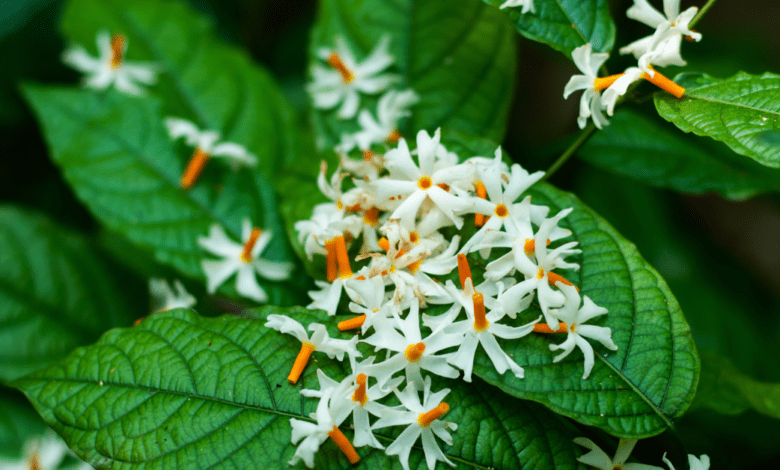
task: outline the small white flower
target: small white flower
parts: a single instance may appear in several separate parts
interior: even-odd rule
[[[600,470],[613,470],[617,468],[624,470],[664,470],[659,467],[638,463],[625,463],[637,442],[637,439],[620,439],[616,453],[614,458],[611,458],[593,442],[586,438],[579,437],[573,440],[575,443],[590,449],[590,452],[577,458],[578,461],[587,465],[598,468]]]
[[[708,456],[704,454],[699,458],[695,457],[692,453],[688,455],[689,465],[689,470],[709,470],[710,464],[710,460]],[[666,457],[666,453],[663,454],[662,461],[667,464],[670,470],[676,470],[672,464]]]
[[[611,328],[583,324],[596,316],[608,313],[607,309],[596,305],[586,296],[582,297],[583,303],[580,309],[580,295],[576,288],[557,281],[556,286],[566,295],[566,302],[562,308],[551,313],[567,326],[567,339],[559,345],[549,345],[550,351],[563,350],[563,352],[554,358],[553,362],[558,362],[570,354],[575,346],[581,349],[585,358],[583,380],[588,377],[594,365],[594,353],[592,347],[585,338],[596,340],[609,349],[617,351],[618,347],[611,339]]]
[[[635,67],[629,67],[625,72],[618,77],[604,92],[601,99],[602,106],[607,110],[608,115],[612,116],[618,98],[626,93],[629,85],[632,83],[641,79],[644,72],[642,69]]]
[[[398,91],[390,90],[379,100],[377,112],[377,119],[367,110],[362,110],[358,117],[358,121],[361,127],[360,131],[354,134],[344,135],[340,147],[341,151],[348,151],[356,146],[362,151],[368,151],[373,144],[387,143],[395,144],[400,137],[398,126],[401,119],[411,115],[409,108],[419,102],[419,98],[413,90]]]
[[[524,14],[530,11],[530,12],[534,13],[535,11],[534,7],[533,0],[507,0],[498,8],[502,9],[522,6],[521,14]]]
[[[328,241],[348,233],[354,238],[360,234],[366,221],[354,214],[346,215],[344,211],[338,208],[338,203],[322,203],[315,206],[309,219],[297,221],[293,226],[298,233],[299,242],[303,244],[306,255],[311,260],[314,254],[328,255],[325,245]]]
[[[393,64],[394,58],[388,53],[389,37],[384,37],[368,57],[359,63],[341,38],[336,40],[336,50],[320,49],[317,54],[321,59],[327,62],[330,67],[327,68],[317,64],[312,68],[313,82],[307,85],[307,91],[312,95],[315,108],[326,109],[331,109],[342,103],[338,113],[340,119],[351,119],[357,112],[360,102],[360,93],[373,95],[382,92],[391,85],[400,81],[400,76],[393,74],[379,74]]]
[[[237,281],[236,288],[239,294],[261,303],[267,301],[268,297],[256,279],[256,273],[266,279],[276,281],[287,280],[294,267],[293,263],[269,261],[259,257],[266,247],[272,236],[269,231],[263,231],[257,228],[253,228],[249,219],[244,219],[242,230],[242,244],[232,241],[218,224],[212,225],[208,237],[198,237],[198,244],[208,252],[214,255],[225,258],[219,261],[206,259],[200,262],[207,279],[207,290],[211,295],[231,276],[237,272]]]
[[[111,35],[106,31],[100,31],[97,35],[96,41],[99,57],[95,58],[90,55],[82,45],[76,45],[66,50],[62,56],[63,62],[72,67],[86,74],[83,82],[85,87],[100,90],[105,90],[113,83],[117,90],[133,95],[139,96],[146,93],[137,83],[144,85],[153,85],[157,82],[158,65],[150,62],[128,62],[124,59],[128,43],[124,35]]]
[[[349,311],[360,314],[360,316],[339,323],[339,329],[342,331],[360,327],[364,335],[370,327],[381,328],[392,316],[392,310],[394,306],[392,302],[386,302],[385,295],[385,284],[382,276],[377,276],[367,279],[355,280],[349,284],[354,292],[354,301],[349,304]]]
[[[50,429],[42,436],[30,436],[25,443],[22,457],[17,460],[13,460],[0,458],[0,470],[54,470],[58,468],[62,460],[68,455],[73,455],[60,437]],[[71,467],[75,470],[88,470],[93,468],[88,464],[81,461],[77,467]]]
[[[584,90],[580,103],[580,111],[578,119],[578,124],[581,129],[585,127],[588,118],[592,117],[594,124],[600,129],[609,123],[602,111],[601,90],[598,80],[599,69],[610,55],[606,53],[593,53],[592,45],[588,43],[575,49],[571,54],[577,68],[584,74],[572,76],[564,90],[564,100],[576,90]]]
[[[179,280],[175,280],[173,285],[176,290],[172,289],[167,280],[163,279],[151,278],[149,281],[149,290],[153,305],[152,312],[158,312],[170,310],[178,308],[191,308],[197,303],[196,298],[187,292],[184,286]]]
[[[408,426],[393,442],[386,450],[387,455],[398,455],[404,470],[409,470],[409,455],[418,438],[422,437],[423,449],[429,470],[433,470],[437,461],[442,461],[454,467],[436,443],[436,436],[448,445],[452,445],[452,438],[447,429],[457,430],[457,425],[440,419],[449,409],[449,405],[441,400],[450,392],[448,388],[435,393],[431,393],[431,378],[427,376],[424,383],[423,400],[421,404],[417,389],[414,384],[410,384],[401,392],[393,390],[403,406],[398,409],[388,409],[380,419],[373,425],[371,429],[379,429],[391,426]]]

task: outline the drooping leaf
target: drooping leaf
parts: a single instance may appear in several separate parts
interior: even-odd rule
[[[722,144],[702,140],[683,135],[670,124],[643,115],[632,109],[621,110],[610,120],[610,124],[592,137],[577,153],[579,157],[594,165],[609,171],[636,179],[650,185],[686,193],[698,194],[713,191],[731,199],[744,199],[761,192],[780,190],[780,171],[769,169],[736,155]]]
[[[134,98],[110,91],[102,95],[89,91],[26,86],[25,93],[41,123],[53,157],[78,196],[103,223],[138,245],[151,250],[158,261],[170,265],[187,277],[204,278],[199,262],[207,255],[197,244],[198,237],[206,236],[211,224],[220,224],[236,240],[240,240],[242,220],[248,216],[255,224],[277,234],[263,254],[264,258],[280,260],[290,259],[281,236],[283,231],[275,209],[274,194],[265,176],[248,171],[228,172],[224,178],[224,187],[217,189],[203,183],[188,191],[179,188],[179,177],[185,162],[178,157],[160,118],[160,102],[154,98]],[[261,281],[269,290],[270,302],[291,304],[291,293],[279,283],[266,283]]]
[[[735,415],[751,409],[768,416],[780,419],[780,384],[774,384],[758,381],[739,371],[729,359],[713,351],[702,351],[702,371],[698,391],[692,406],[709,408],[723,414]]]
[[[64,437],[73,450],[93,464],[104,463],[116,468],[248,468],[285,469],[295,449],[290,443],[289,417],[301,419],[316,407],[316,400],[304,400],[299,393],[300,387],[317,389],[315,366],[339,380],[345,373],[341,365],[317,354],[297,386],[290,386],[285,379],[299,348],[297,340],[263,326],[263,321],[229,316],[206,320],[185,309],[153,315],[135,328],[111,330],[94,346],[79,349],[59,364],[19,380],[14,384],[26,393],[46,421]],[[459,468],[583,468],[574,460],[579,453],[561,419],[536,404],[516,400],[487,387],[467,386],[455,381],[437,380],[438,385],[451,387],[449,398],[452,407],[446,418],[459,424],[452,447],[443,449]],[[316,459],[316,469],[353,468],[330,441],[322,445]],[[387,457],[380,451],[361,448],[362,468],[401,468],[396,457]],[[285,309],[270,307],[259,312],[259,318],[271,313],[288,314],[305,324],[318,319],[314,312],[299,308]],[[427,469],[421,449],[413,449],[410,468]],[[393,439],[382,433],[381,440],[387,446]]]
[[[96,253],[85,239],[58,226],[43,216],[12,207],[0,207],[0,381],[9,381],[59,360],[75,348],[93,342],[105,331],[113,327],[128,325],[145,314],[144,285],[125,284],[114,274],[115,270]]]
[[[521,13],[521,8],[516,7],[506,8],[501,11],[506,13],[520,34],[529,39],[546,44],[571,58],[572,49],[590,42],[595,51],[608,52],[613,48],[615,37],[615,25],[609,13],[609,6],[606,0],[533,0],[535,12]],[[505,0],[483,0],[489,4],[499,8]]]
[[[360,61],[367,56],[386,34],[390,39],[390,52],[395,58],[395,65],[388,70],[401,75],[403,81],[395,87],[400,89],[412,88],[420,97],[420,102],[412,108],[413,112],[401,133],[412,135],[422,129],[433,130],[440,127],[486,136],[498,141],[503,139],[513,86],[516,64],[515,41],[511,26],[503,15],[478,0],[464,0],[456,2],[399,0],[390,2],[382,0],[328,0],[321,2],[319,16],[312,38],[312,61],[321,61],[315,54],[319,48],[334,48],[336,38],[342,38]],[[338,120],[335,111],[315,110],[314,119],[319,149],[331,147],[339,142],[342,132],[355,132],[357,123]],[[361,107],[376,115],[376,101],[362,96]]]
[[[558,190],[547,184],[537,184],[528,191],[535,204],[549,205],[551,215],[571,206],[575,210],[558,224],[573,232],[572,240],[578,240],[582,255],[569,257],[581,265],[580,271],[564,271],[565,277],[598,305],[608,309],[608,315],[593,324],[610,327],[617,351],[610,351],[593,341],[596,363],[589,377],[582,381],[583,355],[577,349],[559,363],[553,363],[554,353],[548,350],[550,344],[559,344],[565,340],[565,334],[532,334],[517,341],[504,341],[504,348],[525,371],[525,379],[517,379],[510,373],[499,375],[486,355],[480,352],[476,357],[474,373],[511,395],[543,403],[554,411],[588,425],[597,426],[615,436],[640,438],[660,433],[685,412],[693,399],[699,374],[699,360],[690,330],[674,297],[663,279],[638,253],[635,246],[626,240],[603,219],[571,194]],[[526,322],[541,315],[537,307],[533,307],[521,314]]]
[[[721,79],[698,73],[684,73],[677,76],[674,81],[687,89],[681,100],[664,93],[655,94],[655,105],[660,115],[684,131],[706,136],[725,143],[738,154],[747,156],[766,166],[780,169],[780,76],[769,73],[756,76],[741,72],[731,78]]]

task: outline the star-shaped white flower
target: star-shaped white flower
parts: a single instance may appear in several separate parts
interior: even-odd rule
[[[625,463],[637,442],[637,439],[620,439],[616,453],[614,458],[611,458],[593,442],[586,438],[577,437],[572,441],[591,450],[590,452],[577,458],[578,461],[601,470],[615,470],[616,468],[624,470],[664,470],[660,467],[638,463]]]
[[[43,436],[30,436],[25,443],[24,450],[21,458],[17,460],[6,459],[0,457],[0,470],[54,470],[58,468],[60,463],[67,455],[72,454],[66,445],[59,436],[49,429]],[[70,467],[76,470],[89,470],[93,468],[88,464],[79,460],[80,464],[75,467]]]
[[[138,96],[145,94],[145,90],[138,85],[155,85],[159,68],[157,64],[149,62],[129,62],[125,60],[125,56],[127,48],[127,40],[125,36],[117,34],[112,37],[107,31],[100,31],[97,35],[96,41],[99,57],[95,58],[90,55],[82,45],[76,45],[66,50],[62,56],[63,62],[81,72],[86,74],[83,83],[85,87],[100,90],[105,90],[113,83],[118,91]]]
[[[212,225],[208,237],[198,237],[198,244],[209,253],[224,258],[220,260],[205,259],[200,262],[206,276],[208,292],[213,294],[228,278],[237,273],[236,291],[241,295],[261,303],[268,301],[268,296],[257,281],[256,274],[268,280],[279,281],[288,279],[294,265],[289,262],[268,261],[259,257],[270,241],[272,234],[268,231],[263,231],[258,228],[253,228],[250,219],[244,219],[242,230],[242,238],[243,244],[236,243],[228,237],[222,227],[217,224]]]
[[[433,470],[437,461],[442,461],[452,466],[455,466],[445,455],[436,443],[436,436],[448,445],[452,445],[452,438],[447,429],[457,430],[457,424],[443,421],[442,416],[449,411],[449,405],[441,400],[450,392],[447,388],[431,394],[431,377],[426,377],[423,389],[423,399],[421,404],[417,389],[414,384],[409,384],[401,393],[397,389],[393,391],[402,404],[398,409],[388,410],[371,428],[379,429],[391,426],[408,426],[393,442],[386,450],[387,455],[398,455],[404,470],[409,470],[408,457],[418,438],[421,437],[426,461],[429,470]]]
[[[602,111],[603,106],[600,92],[612,85],[617,76],[599,78],[599,70],[610,54],[605,53],[593,53],[592,45],[588,43],[573,50],[572,55],[575,64],[583,74],[573,76],[567,84],[564,90],[564,99],[568,98],[574,91],[584,90],[580,102],[580,111],[578,119],[578,125],[581,129],[585,127],[588,119],[592,117],[593,123],[600,129],[609,123]]]
[[[191,308],[197,303],[196,298],[186,291],[185,287],[179,280],[175,280],[173,285],[176,292],[165,279],[150,278],[149,281],[149,290],[153,305],[152,312],[158,312],[181,308]]]
[[[595,362],[593,349],[586,339],[587,338],[596,340],[609,349],[617,351],[618,347],[612,340],[610,328],[583,324],[593,318],[608,313],[607,309],[596,305],[586,296],[582,297],[583,305],[580,309],[580,295],[576,288],[557,281],[556,286],[566,295],[566,301],[563,307],[552,312],[554,316],[565,324],[568,338],[560,345],[549,345],[550,351],[563,350],[563,352],[554,358],[553,362],[558,362],[570,354],[576,346],[582,350],[584,357],[584,367],[583,380],[589,376]]]
[[[521,14],[524,14],[530,11],[530,12],[534,13],[535,11],[534,7],[533,0],[507,0],[498,8],[501,9],[518,7],[522,7]]]
[[[688,454],[689,466],[689,470],[709,470],[710,464],[710,460],[708,455],[704,454],[699,458],[692,454]],[[675,470],[675,468],[671,462],[666,458],[666,453],[663,454],[662,461],[667,464],[670,470]]]
[[[370,151],[371,145],[384,143],[395,144],[400,138],[398,126],[401,119],[411,115],[409,108],[419,102],[419,96],[412,90],[406,90],[402,91],[390,90],[380,98],[377,110],[377,119],[367,110],[362,110],[357,119],[362,129],[354,134],[349,134],[342,136],[342,142],[340,146],[340,150],[347,152],[356,147],[362,151]]]
[[[342,119],[350,119],[354,117],[359,107],[361,93],[372,95],[382,92],[391,85],[400,81],[400,76],[393,74],[380,74],[392,64],[394,60],[393,56],[388,53],[389,37],[384,37],[372,52],[362,62],[358,62],[352,52],[341,38],[336,40],[336,50],[331,50],[326,48],[320,49],[317,53],[318,57],[328,63],[328,68],[318,64],[312,67],[313,82],[307,85],[307,90],[312,96],[315,108],[326,109],[331,109],[342,103],[337,116]]]

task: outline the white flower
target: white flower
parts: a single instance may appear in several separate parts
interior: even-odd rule
[[[338,203],[322,203],[315,206],[309,219],[297,221],[293,226],[298,233],[299,242],[303,244],[306,255],[311,260],[314,254],[328,255],[325,245],[328,241],[349,233],[353,238],[359,235],[366,221],[355,215],[346,215],[344,211],[338,208]]]
[[[585,127],[588,118],[592,117],[594,124],[600,129],[609,123],[602,111],[601,90],[598,74],[600,68],[609,57],[608,53],[593,53],[592,45],[588,43],[575,49],[572,53],[573,60],[583,75],[574,75],[567,84],[564,90],[564,100],[576,90],[584,90],[580,103],[580,111],[578,119],[578,124],[581,129]]]
[[[315,108],[331,109],[342,103],[338,113],[340,119],[351,119],[357,112],[360,101],[360,93],[373,95],[381,92],[386,89],[392,84],[400,81],[400,77],[394,74],[379,74],[393,64],[394,58],[388,53],[389,37],[384,37],[369,56],[363,61],[359,63],[341,38],[337,39],[335,51],[328,49],[320,49],[317,54],[320,58],[329,64],[329,68],[314,64],[312,71],[314,81],[307,85],[307,91],[312,95]]]
[[[584,356],[584,367],[583,380],[588,377],[594,365],[594,353],[592,347],[585,338],[595,339],[610,350],[617,350],[618,346],[612,341],[610,328],[583,324],[596,316],[608,313],[607,309],[595,305],[587,296],[583,296],[583,303],[580,309],[580,295],[576,288],[557,281],[556,286],[566,295],[566,302],[562,308],[553,312],[554,316],[567,326],[567,339],[559,345],[549,345],[550,351],[563,350],[563,352],[554,358],[553,362],[558,362],[571,353],[575,346],[579,347],[582,351]]]
[[[654,34],[636,41],[620,49],[621,54],[632,53],[640,62],[640,67],[652,76],[654,72],[647,66],[654,64],[659,66],[674,65],[683,66],[687,64],[680,55],[680,48],[683,37],[688,37],[696,41],[701,41],[702,35],[689,29],[689,24],[698,11],[698,7],[691,7],[680,14],[680,0],[664,0],[664,15],[650,5],[647,0],[634,0],[634,4],[627,10],[627,16],[656,29]]]
[[[626,93],[629,85],[634,82],[641,79],[644,72],[642,69],[635,67],[629,67],[625,72],[618,77],[604,92],[601,99],[602,106],[607,110],[608,115],[612,116],[618,98]]]
[[[439,185],[446,185],[467,175],[467,166],[443,164],[439,169],[435,168],[437,155],[447,151],[440,146],[440,131],[438,128],[433,137],[424,131],[420,131],[417,136],[419,168],[414,162],[405,140],[401,138],[398,148],[389,151],[385,156],[386,167],[391,171],[391,177],[377,180],[372,183],[377,192],[376,196],[377,202],[400,199],[404,200],[391,214],[390,219],[399,219],[402,225],[411,230],[414,228],[417,215],[422,204],[428,199],[449,218],[459,229],[463,225],[463,219],[454,215],[454,211],[461,212],[471,207],[471,202],[453,195]],[[393,179],[399,177],[405,179]]]
[[[589,439],[580,437],[573,440],[575,443],[590,449],[590,452],[577,458],[578,461],[601,470],[613,470],[617,468],[624,470],[663,470],[662,468],[650,465],[635,463],[625,463],[637,442],[637,439],[620,439],[614,459],[610,457]]]
[[[325,247],[327,252],[326,257],[326,276],[327,282],[316,280],[315,285],[320,289],[307,292],[314,301],[306,307],[312,309],[324,309],[329,315],[334,316],[341,298],[342,290],[346,291],[350,297],[354,297],[354,292],[347,283],[358,277],[352,271],[344,237],[339,236],[326,242]]]
[[[423,400],[421,404],[417,390],[414,384],[409,384],[402,392],[394,391],[403,406],[399,409],[387,410],[383,417],[374,424],[372,428],[377,429],[392,426],[409,425],[406,429],[400,434],[386,450],[387,455],[398,455],[404,470],[409,470],[409,455],[418,438],[422,437],[423,449],[429,470],[433,470],[437,461],[442,461],[454,467],[452,462],[448,460],[436,443],[435,437],[438,437],[448,445],[452,445],[452,438],[447,429],[457,430],[457,425],[440,419],[449,409],[449,405],[441,400],[450,392],[448,388],[435,393],[431,393],[431,378],[427,376],[424,383]]]
[[[400,137],[398,126],[400,120],[404,117],[411,115],[409,108],[419,102],[419,96],[412,90],[399,91],[391,89],[380,98],[378,105],[377,114],[378,120],[367,110],[362,110],[358,117],[358,121],[361,127],[360,131],[354,134],[344,135],[340,147],[341,151],[348,151],[356,146],[362,151],[368,151],[373,144],[385,143],[396,143]]]
[[[385,284],[382,276],[377,276],[367,279],[355,280],[349,284],[354,292],[354,301],[349,304],[349,311],[362,315],[357,317],[339,322],[339,330],[344,331],[356,328],[361,328],[361,332],[365,334],[367,330],[373,326],[375,329],[380,328],[392,317],[392,310],[395,305],[391,302],[385,302]]]
[[[709,470],[710,465],[710,461],[709,457],[705,454],[700,457],[701,458],[697,458],[692,454],[688,454],[689,466],[689,470]],[[670,470],[676,470],[672,464],[666,457],[666,453],[663,454],[662,461],[667,464]]]
[[[268,297],[256,279],[255,272],[266,279],[277,281],[288,279],[290,274],[294,267],[293,263],[269,261],[258,257],[266,247],[272,236],[269,231],[263,231],[258,228],[253,228],[249,219],[244,219],[242,230],[242,244],[232,241],[218,224],[212,225],[208,237],[198,237],[198,244],[208,252],[214,255],[225,258],[219,261],[206,259],[200,262],[207,279],[207,290],[212,295],[221,284],[237,272],[237,292],[241,295],[261,303],[267,301]]]
[[[55,470],[66,455],[72,454],[64,442],[50,429],[42,436],[31,436],[25,443],[23,455],[20,460],[12,460],[0,458],[0,470]],[[73,470],[87,470],[92,468],[89,464],[82,462]]]
[[[535,11],[534,7],[533,0],[507,0],[498,8],[501,9],[509,8],[522,6],[521,14],[524,14],[530,11],[530,12],[534,13]]]
[[[125,62],[125,55],[127,47],[127,41],[124,35],[116,35],[112,36],[106,31],[100,31],[97,35],[96,41],[99,57],[95,58],[90,55],[83,46],[77,45],[66,50],[62,56],[63,62],[72,67],[86,74],[83,82],[85,87],[100,90],[105,90],[113,83],[117,90],[133,95],[139,96],[145,94],[145,90],[136,84],[151,85],[156,84],[159,68],[156,64],[149,62]]]
[[[178,280],[174,281],[175,292],[165,279],[150,278],[149,281],[149,290],[153,305],[152,312],[158,312],[170,310],[178,308],[191,308],[197,303],[196,298],[187,292],[183,284]]]

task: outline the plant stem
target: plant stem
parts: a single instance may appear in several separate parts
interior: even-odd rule
[[[708,0],[708,1],[702,8],[696,16],[689,24],[689,29],[693,28],[693,27],[706,13],[711,7],[715,4],[716,0]]]
[[[596,129],[595,125],[591,122],[580,134],[577,138],[560,156],[549,168],[542,179],[542,181],[547,180],[554,173],[583,145]]]

